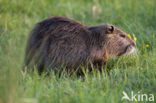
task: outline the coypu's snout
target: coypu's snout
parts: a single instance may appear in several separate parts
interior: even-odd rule
[[[127,45],[125,47],[123,46],[124,51],[121,52],[117,55],[120,56],[124,54],[128,55],[134,53],[136,50],[136,45],[135,41],[131,39],[131,38],[126,35],[125,40],[123,40],[125,45]]]
[[[125,54],[130,54],[134,52],[135,50],[136,52],[136,42],[129,37],[127,37],[127,38],[130,43],[126,48]]]
[[[131,44],[126,47],[125,54],[130,54],[132,53],[137,49],[135,48],[136,44],[134,45],[135,44]]]

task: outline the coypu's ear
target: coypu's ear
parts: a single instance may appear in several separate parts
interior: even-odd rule
[[[113,33],[114,29],[114,26],[110,25],[106,25],[106,33],[110,34]]]

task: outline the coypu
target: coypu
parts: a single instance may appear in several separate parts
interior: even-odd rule
[[[81,24],[73,20],[63,17],[53,17],[48,19],[47,19],[37,24],[34,29],[33,29],[27,44],[26,52],[25,65],[27,66],[32,65],[36,65],[37,68],[40,74],[41,73],[45,70],[50,70],[54,68],[61,67],[59,66],[64,65],[67,70],[71,71],[83,65],[89,64],[98,65],[104,64],[107,62],[108,58],[111,58],[117,56],[121,56],[124,54],[129,54],[133,52],[135,48],[136,45],[134,41],[130,38],[129,38],[127,34],[118,28],[112,25],[106,24],[98,26],[88,27]]]

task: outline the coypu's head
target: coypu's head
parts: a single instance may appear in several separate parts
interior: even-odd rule
[[[118,28],[112,25],[107,24],[103,25],[93,27],[89,27],[89,29],[92,33],[94,36],[94,38],[98,38],[99,39],[95,40],[99,42],[95,44],[101,48],[99,49],[95,49],[97,50],[96,52],[97,54],[94,54],[95,52],[96,51],[92,51],[94,52],[93,54],[95,55],[100,57],[100,55],[104,55],[103,53],[104,51],[106,55],[107,53],[107,57],[112,58],[110,57],[120,56],[124,54],[129,54],[133,53],[133,52],[135,49],[136,44],[135,41],[134,41],[124,32]]]

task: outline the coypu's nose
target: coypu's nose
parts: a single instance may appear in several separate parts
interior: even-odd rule
[[[131,43],[132,46],[133,44],[134,48],[136,46],[136,42],[132,39],[129,37],[128,37]]]
[[[134,41],[132,44],[135,48],[136,44]]]

